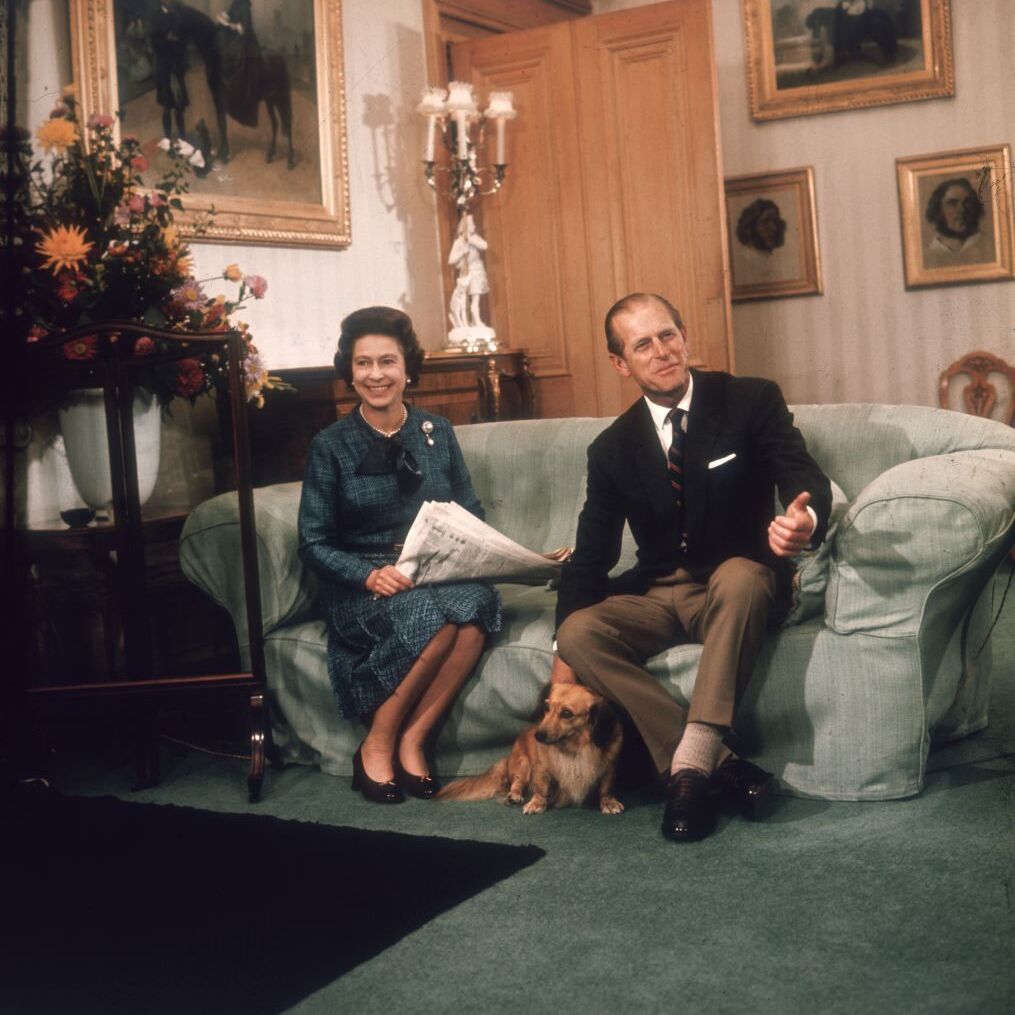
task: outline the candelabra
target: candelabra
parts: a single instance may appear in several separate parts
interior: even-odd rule
[[[476,228],[471,206],[477,198],[495,193],[501,188],[506,172],[506,123],[517,115],[509,92],[491,92],[487,109],[481,113],[470,83],[452,81],[447,90],[432,87],[425,89],[418,110],[426,119],[426,134],[424,150],[424,171],[428,184],[437,192],[452,199],[459,220],[447,261],[456,269],[455,287],[449,298],[449,346],[471,352],[496,349],[495,331],[482,320],[480,302],[482,295],[490,291],[483,256],[488,245]],[[486,148],[487,125],[492,122],[495,132],[495,159],[492,165],[480,165],[478,154]],[[449,157],[447,164],[438,164],[435,157],[438,130]],[[447,178],[444,187],[438,184],[439,175]]]

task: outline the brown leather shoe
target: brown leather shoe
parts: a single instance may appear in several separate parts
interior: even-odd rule
[[[670,775],[666,788],[666,800],[661,831],[664,836],[676,842],[693,842],[704,838],[715,829],[715,814],[710,795],[709,779],[701,772],[688,767]]]
[[[715,770],[713,782],[723,795],[737,810],[741,816],[749,820],[761,820],[765,815],[771,802],[771,791],[774,786],[774,778],[772,774],[744,759],[731,755]]]

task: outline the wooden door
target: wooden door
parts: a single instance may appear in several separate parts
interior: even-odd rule
[[[492,324],[511,345],[527,348],[537,379],[537,409],[542,416],[617,414],[639,394],[609,366],[601,326],[606,311],[617,298],[631,291],[661,292],[682,310],[689,333],[693,364],[716,369],[732,369],[728,276],[710,0],[676,1],[458,44],[451,51],[456,75],[473,81],[483,94],[492,89],[514,90],[520,117],[512,123],[508,179],[500,194],[481,203],[482,227],[488,240]]]

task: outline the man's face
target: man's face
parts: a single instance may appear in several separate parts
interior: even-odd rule
[[[769,208],[759,217],[755,225],[756,232],[761,250],[772,251],[782,243],[782,223],[778,212],[773,209]]]
[[[609,353],[614,368],[624,376],[633,378],[646,396],[660,404],[674,406],[683,397],[688,385],[687,351],[686,338],[674,322],[666,308],[655,300],[646,300],[617,315],[613,321],[613,330],[616,337],[623,345],[623,354]]]
[[[975,216],[972,211],[969,191],[966,187],[954,184],[946,190],[941,203],[941,217],[944,225],[949,233],[959,236],[971,235],[975,228]]]

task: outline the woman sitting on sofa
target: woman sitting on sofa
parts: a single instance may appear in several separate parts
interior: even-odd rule
[[[393,566],[407,531],[424,500],[455,501],[480,518],[485,517],[449,421],[403,403],[405,386],[417,382],[423,355],[409,317],[395,308],[367,307],[344,318],[335,361],[336,370],[361,399],[356,409],[318,434],[309,448],[299,514],[300,557],[321,578],[319,596],[327,623],[329,675],[341,713],[348,718],[362,717],[370,727],[353,760],[353,785],[371,802],[402,802],[405,793],[428,800],[437,789],[427,758],[427,739],[460,690],[482,652],[486,635],[501,628],[500,599],[493,587],[476,581],[417,587]]]

